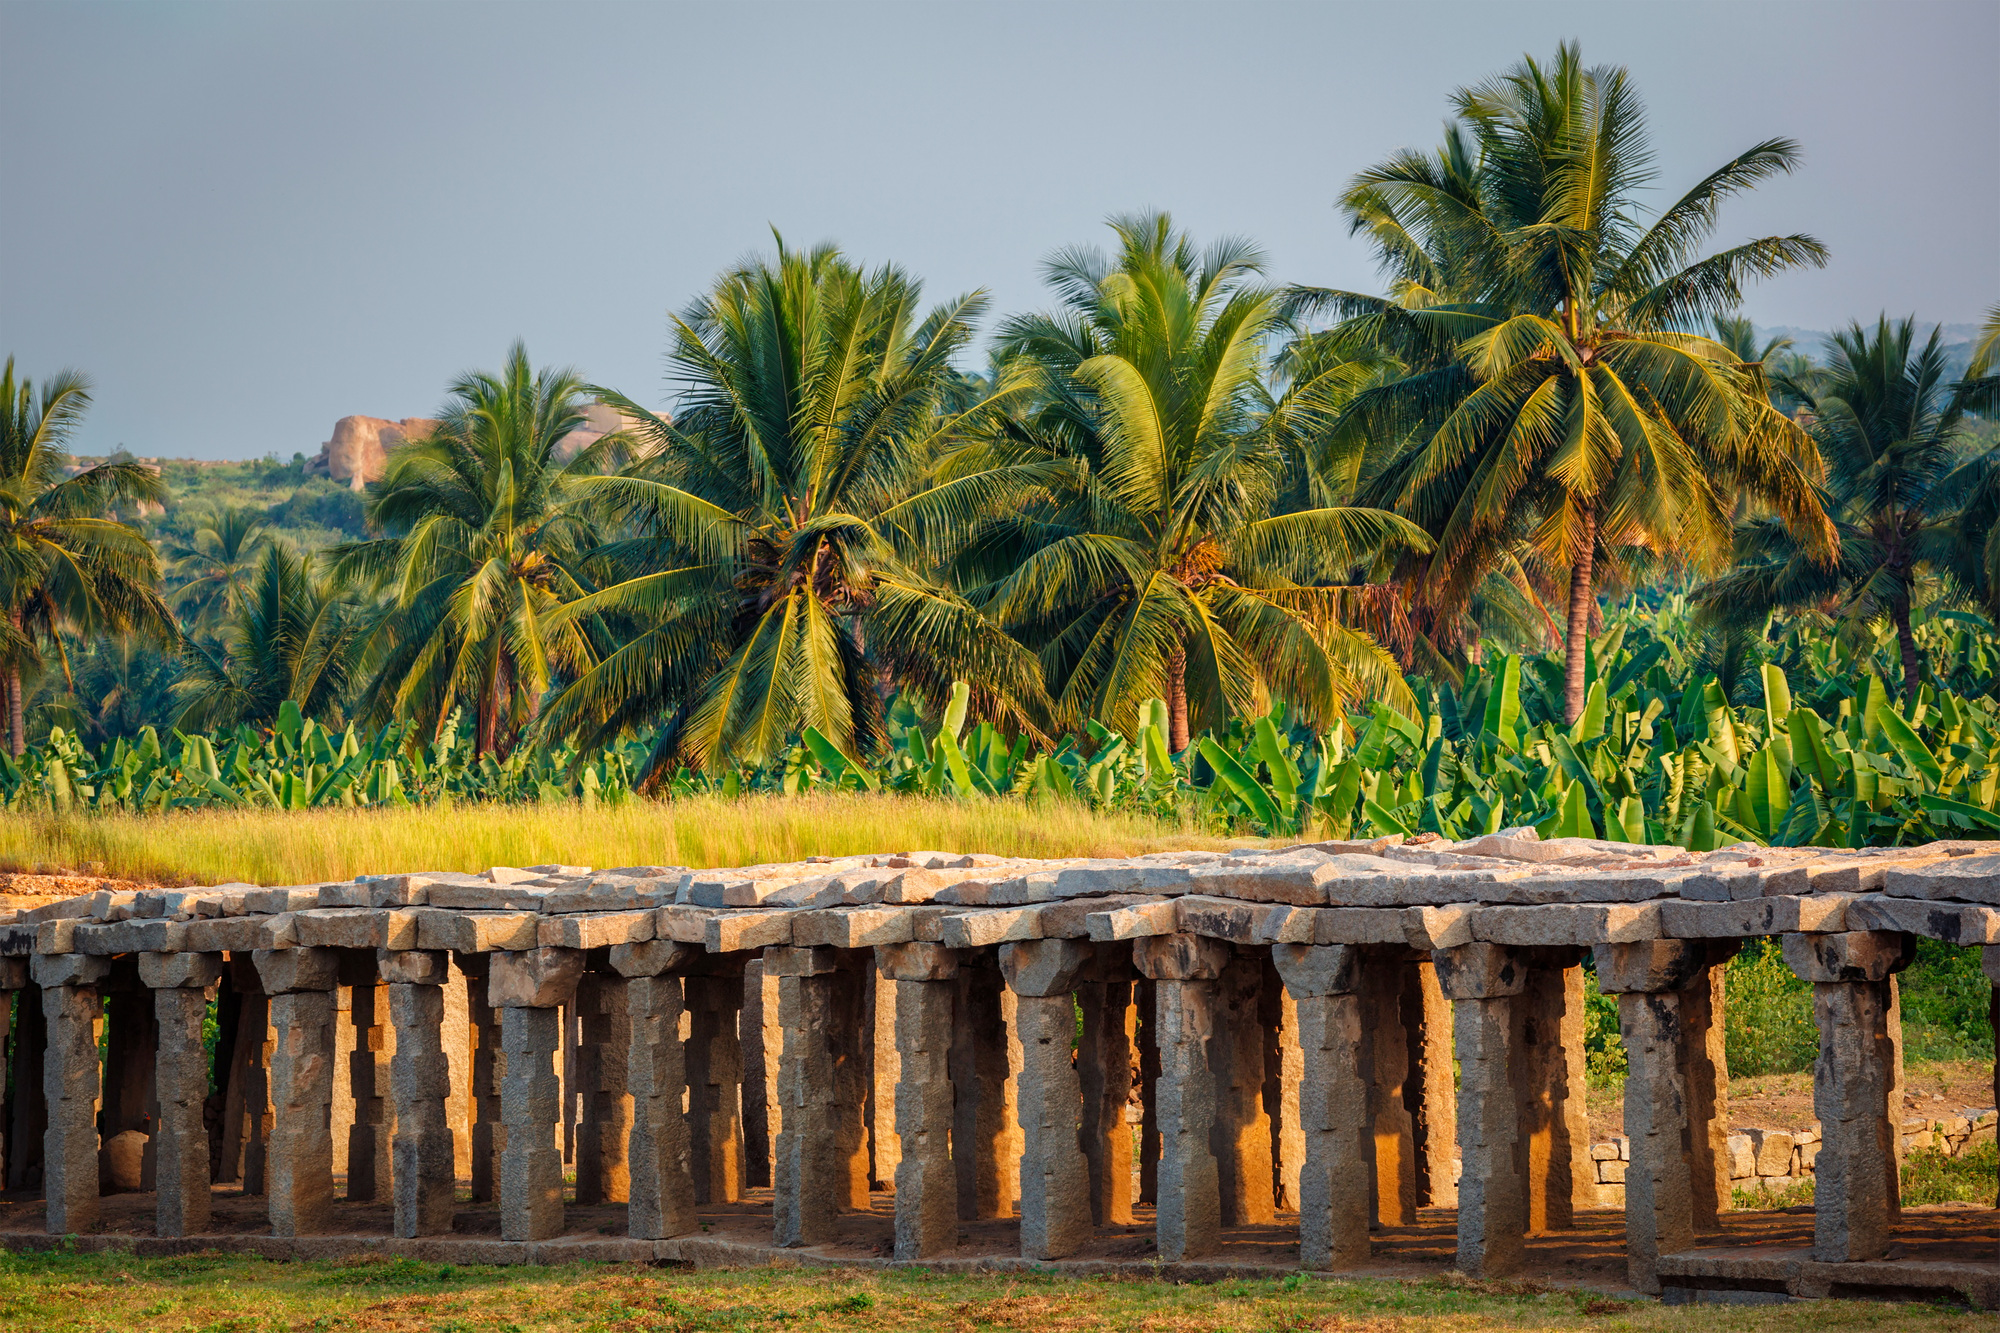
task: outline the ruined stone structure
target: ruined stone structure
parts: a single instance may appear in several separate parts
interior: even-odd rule
[[[0,930],[0,988],[13,1029],[14,1095],[3,1122],[6,1183],[46,1234],[152,1250],[231,1244],[306,1255],[372,1249],[503,1263],[582,1258],[748,1262],[778,1254],[872,1262],[1160,1264],[1190,1276],[1296,1266],[1321,1272],[1444,1263],[1485,1278],[1518,1269],[1550,1238],[1601,1234],[1623,1249],[1625,1283],[1672,1297],[1920,1292],[2000,1305],[2000,1245],[1990,1212],[1966,1209],[1914,1231],[1898,1204],[1901,1037],[1896,981],[1919,936],[1984,948],[1985,974],[2000,986],[2000,859],[1985,842],[1860,851],[1734,847],[1711,853],[1535,836],[1519,829],[1458,844],[1397,839],[1060,863],[924,852],[729,869],[548,867],[372,876],[337,884],[97,893],[24,911]],[[1745,940],[1770,936],[1816,992],[1817,1208],[1788,1243],[1747,1244],[1731,1203],[1722,967]],[[1630,1063],[1612,1212],[1584,1112],[1585,957],[1617,1007]],[[152,1218],[109,1232],[114,1185],[136,1172]],[[212,1004],[221,1031],[211,1072],[202,1032]],[[243,1198],[261,1199],[254,1232],[240,1227]],[[0,1240],[34,1244],[17,1219]]]

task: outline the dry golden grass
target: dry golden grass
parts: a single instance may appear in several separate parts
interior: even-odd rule
[[[334,1333],[694,1333],[698,1330],[834,1330],[840,1333],[983,1333],[1000,1330],[1046,1333],[1459,1333],[1615,1330],[1619,1333],[1856,1333],[1876,1329],[1908,1333],[1986,1333],[1993,1315],[1932,1307],[1827,1300],[1787,1306],[1664,1306],[1583,1290],[1553,1290],[1530,1283],[1290,1279],[1194,1285],[1042,1275],[942,1275],[923,1271],[771,1268],[696,1272],[591,1266],[539,1269],[455,1268],[400,1259],[284,1264],[229,1255],[137,1260],[122,1256],[0,1255],[0,1329],[39,1333],[249,1333],[253,1330],[323,1330]]]
[[[803,796],[700,797],[667,802],[636,800],[617,807],[463,804],[444,809],[353,811],[210,810],[162,815],[0,816],[0,871],[70,870],[174,885],[236,881],[277,885],[408,870],[481,871],[491,866],[540,864],[729,866],[795,860],[805,857],[924,849],[1031,856],[1127,855],[1173,848],[1224,846],[1222,840],[1141,816],[1102,814],[1072,802],[952,801],[907,796],[828,793]]]

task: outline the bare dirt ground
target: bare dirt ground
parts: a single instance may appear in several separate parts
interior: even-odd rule
[[[1905,1116],[1941,1117],[1996,1106],[1993,1065],[1985,1061],[1910,1064],[1905,1071]],[[1731,1079],[1728,1091],[1731,1129],[1738,1130],[1754,1127],[1793,1130],[1809,1127],[1818,1120],[1813,1108],[1812,1075],[1809,1071]],[[1588,1095],[1592,1141],[1598,1143],[1623,1134],[1622,1089],[1592,1088]]]

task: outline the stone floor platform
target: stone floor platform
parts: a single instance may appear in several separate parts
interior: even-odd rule
[[[450,1235],[401,1240],[390,1235],[387,1205],[336,1202],[331,1232],[292,1238],[270,1236],[264,1199],[222,1186],[214,1191],[212,1231],[191,1237],[165,1238],[154,1235],[152,1194],[107,1195],[99,1230],[67,1239],[45,1234],[42,1200],[19,1192],[0,1194],[0,1247],[27,1252],[66,1244],[81,1252],[160,1257],[219,1251],[283,1260],[336,1260],[371,1254],[400,1255],[430,1262],[495,1265],[624,1262],[701,1268],[824,1265],[893,1268],[893,1194],[877,1194],[870,1212],[841,1215],[836,1243],[784,1249],[771,1243],[770,1190],[756,1190],[742,1203],[701,1208],[701,1233],[657,1242],[629,1239],[623,1205],[567,1206],[564,1235],[539,1242],[502,1241],[496,1205],[459,1201]],[[1905,1209],[1890,1260],[1829,1265],[1811,1260],[1812,1210],[1731,1213],[1710,1245],[1661,1257],[1660,1271],[1668,1303],[1763,1301],[1829,1297],[1962,1302],[1979,1309],[2000,1309],[2000,1265],[1987,1260],[2000,1236],[2000,1211],[1951,1206]],[[1226,1229],[1221,1252],[1198,1261],[1162,1264],[1155,1255],[1153,1209],[1141,1205],[1131,1226],[1098,1228],[1080,1254],[1040,1263],[1020,1257],[1018,1218],[961,1222],[955,1250],[911,1265],[939,1271],[983,1272],[1032,1271],[1204,1281],[1286,1276],[1298,1271],[1297,1215],[1282,1212],[1273,1225]],[[1580,1210],[1575,1229],[1530,1236],[1518,1280],[1612,1292],[1627,1292],[1623,1212],[1616,1209]],[[1337,1276],[1424,1280],[1452,1270],[1456,1241],[1456,1209],[1424,1209],[1416,1225],[1376,1230],[1370,1262]]]

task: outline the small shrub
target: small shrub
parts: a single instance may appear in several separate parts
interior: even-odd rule
[[[1797,976],[1783,959],[1776,939],[1751,941],[1727,966],[1725,985],[1725,1043],[1729,1071],[1733,1077],[1811,1070],[1818,1051],[1818,1036],[1813,1017],[1811,985]]]
[[[1936,1149],[1919,1149],[1906,1153],[1901,1174],[1903,1203],[1911,1206],[1930,1203],[1963,1202],[1990,1205],[1995,1201],[1996,1180],[2000,1180],[2000,1151],[1991,1140],[1951,1157]]]
[[[1982,970],[1979,949],[1959,947],[1920,937],[1914,962],[1899,978],[1905,1040],[1906,1061],[1992,1060],[1995,1052],[1994,1035],[1988,1011],[1991,988]]]

